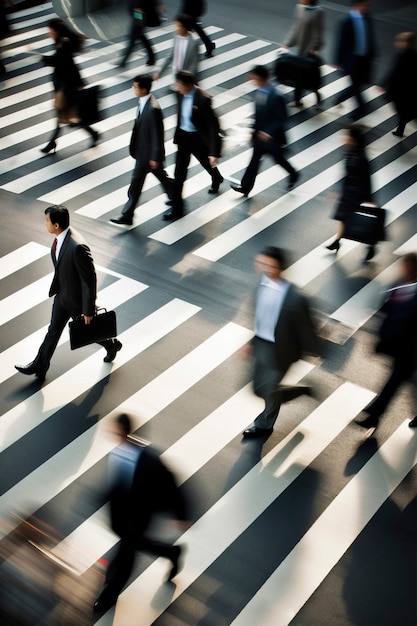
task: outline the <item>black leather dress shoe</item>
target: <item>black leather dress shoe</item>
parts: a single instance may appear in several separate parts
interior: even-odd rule
[[[254,426],[247,429],[243,432],[243,437],[246,438],[254,438],[267,437],[271,435],[273,431],[273,429],[262,429]]]
[[[246,197],[248,196],[249,192],[243,189],[241,185],[231,185],[231,189],[237,192],[242,194]]]
[[[215,51],[216,46],[215,42],[210,42],[210,48],[206,50],[205,55],[206,58],[211,58],[213,54],[214,49]]]
[[[121,216],[117,218],[112,218],[111,217],[110,222],[120,225],[126,225],[130,226],[133,224],[133,220],[125,217],[123,216]]]
[[[168,221],[174,221],[183,217],[183,212],[179,212],[173,209],[164,214],[163,216],[163,220]]]
[[[94,604],[94,612],[98,612],[103,613],[110,609],[110,608],[116,604],[118,597],[108,594],[104,591],[97,599]]]
[[[414,428],[412,427],[417,427],[417,416],[415,417],[409,422],[408,426]]]
[[[32,375],[37,373],[37,366],[34,361],[25,366],[23,366],[15,365],[15,369],[21,373],[27,375]]]
[[[295,173],[291,175],[289,181],[287,185],[287,190],[290,191],[293,189],[300,176],[301,175],[297,172],[295,172]]]
[[[378,418],[373,417],[369,415],[369,416],[362,420],[355,420],[355,423],[360,426],[367,429],[376,428],[377,428],[378,424]]]
[[[115,358],[118,351],[120,351],[122,347],[122,343],[116,339],[114,339],[111,347],[107,350],[107,354],[104,358],[103,361],[107,363],[108,363],[112,362]]]
[[[167,578],[167,582],[171,581],[177,574],[179,570],[180,570],[182,566],[180,565],[179,560],[181,556],[181,552],[182,552],[181,546],[173,546],[173,554],[171,558],[172,563],[172,567],[169,573]]]
[[[208,191],[209,194],[217,194],[219,190],[219,187],[224,180],[222,176],[220,179],[213,181],[211,186]]]

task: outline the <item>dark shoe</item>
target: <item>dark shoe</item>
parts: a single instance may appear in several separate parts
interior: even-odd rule
[[[94,612],[99,612],[103,613],[107,611],[116,604],[118,597],[113,595],[108,594],[107,595],[105,589],[102,594],[98,597],[94,604]]]
[[[53,151],[54,155],[56,151],[56,143],[53,139],[53,141],[50,141],[45,147],[40,150],[43,154],[47,154],[52,151]]]
[[[97,131],[93,131],[91,137],[92,135],[92,139],[90,144],[90,148],[94,147],[96,146],[98,141],[99,141],[99,134]]]
[[[412,427],[417,427],[417,416],[415,417],[409,422],[408,426],[414,428]]]
[[[172,567],[169,573],[167,578],[167,582],[171,581],[177,574],[180,569],[182,568],[182,564],[179,563],[179,558],[180,560],[182,550],[181,546],[173,546],[173,555],[171,558],[172,563]]]
[[[273,431],[273,429],[262,429],[254,426],[247,429],[243,432],[243,437],[246,438],[254,438],[267,437],[271,435]]]
[[[211,58],[213,54],[214,49],[215,51],[216,46],[215,42],[210,42],[210,48],[206,50],[205,55],[206,58]]]
[[[378,418],[373,417],[369,415],[369,416],[362,420],[355,420],[355,423],[360,426],[367,429],[376,428],[377,428],[378,424]]]
[[[291,103],[290,106],[294,108],[303,108],[304,105],[303,104],[301,101],[295,101]]]
[[[44,382],[46,375],[46,370],[41,370],[38,365],[34,361],[25,366],[21,366],[15,365],[15,369],[21,373],[25,375],[36,375],[40,382]]]
[[[163,220],[168,221],[174,221],[183,217],[183,212],[175,211],[177,210],[172,209],[164,214],[163,216]]]
[[[398,129],[394,131],[392,131],[392,135],[394,135],[394,136],[402,138],[404,136],[403,133],[398,131]]]
[[[248,196],[249,192],[249,191],[244,190],[241,185],[231,185],[231,189],[237,192],[242,194],[246,197]]]
[[[122,343],[116,339],[114,339],[111,346],[110,347],[107,351],[107,355],[105,356],[103,360],[104,362],[108,363],[112,362],[115,358],[118,351],[120,351],[122,347]]]
[[[168,206],[172,207],[174,205],[174,201],[171,199],[169,199],[165,201],[165,204]]]
[[[290,176],[289,181],[287,185],[287,190],[290,191],[293,189],[300,176],[301,175],[297,172],[296,172]]]
[[[117,218],[112,218],[111,217],[110,222],[120,225],[125,225],[130,226],[133,224],[133,220],[123,216],[121,216]]]
[[[375,247],[374,245],[370,245],[368,248],[368,250],[366,255],[364,259],[364,264],[365,264],[371,260],[375,255]]]
[[[208,191],[209,194],[217,194],[219,190],[219,188],[221,184],[224,180],[222,176],[221,178],[214,181],[213,181],[211,186]]]
[[[148,58],[146,62],[146,66],[151,66],[155,65],[155,59],[154,57],[152,58]]]
[[[328,249],[328,250],[338,252],[340,248],[340,241],[337,239],[325,248]]]

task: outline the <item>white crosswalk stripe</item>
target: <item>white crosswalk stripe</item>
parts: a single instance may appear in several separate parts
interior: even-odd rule
[[[123,348],[111,365],[102,363],[103,351],[94,346],[63,356],[69,349],[67,328],[59,341],[56,360],[67,365],[56,376],[52,366],[43,386],[13,391],[23,380],[13,366],[35,353],[45,333],[51,270],[48,247],[37,242],[36,231],[25,245],[10,244],[0,251],[1,404],[0,451],[4,467],[0,481],[0,566],[21,520],[9,515],[24,509],[27,515],[48,515],[68,503],[68,523],[50,553],[76,567],[81,578],[105,561],[118,540],[109,527],[107,507],[76,508],[78,493],[95,491],[94,478],[116,443],[108,433],[115,415],[125,412],[132,416],[135,431],[153,432],[152,443],[163,445],[162,458],[173,469],[183,489],[190,485],[208,493],[188,531],[172,531],[173,540],[187,547],[184,566],[171,589],[160,588],[168,565],[161,557],[134,573],[114,610],[97,620],[101,626],[149,626],[157,620],[166,619],[184,603],[199,603],[199,582],[207,576],[208,588],[229,584],[238,599],[226,622],[238,626],[286,626],[299,613],[331,571],[417,463],[417,442],[402,418],[353,476],[340,476],[338,491],[324,495],[299,538],[294,535],[268,570],[246,571],[251,590],[247,598],[234,582],[218,580],[210,572],[226,560],[236,574],[235,544],[257,542],[257,525],[313,472],[320,472],[326,458],[339,455],[346,437],[353,446],[349,425],[377,394],[367,379],[351,383],[312,360],[298,361],[282,382],[290,386],[326,378],[326,392],[284,406],[280,437],[266,451],[240,450],[237,438],[263,407],[248,382],[250,375],[237,355],[253,334],[240,311],[241,303],[230,302],[236,318],[225,320],[206,306],[206,270],[229,264],[235,273],[246,271],[239,259],[252,257],[260,242],[288,240],[296,255],[284,273],[289,280],[326,303],[324,319],[344,329],[344,350],[378,311],[382,291],[395,279],[399,255],[416,250],[416,234],[408,228],[416,209],[416,127],[410,124],[409,139],[398,145],[391,135],[394,111],[373,85],[364,92],[372,111],[362,122],[368,127],[368,147],[373,189],[387,213],[387,241],[379,245],[381,265],[356,271],[356,284],[329,294],[345,263],[355,263],[362,245],[345,239],[337,257],[326,249],[332,229],[331,217],[338,186],[344,174],[340,132],[353,103],[349,101],[341,108],[330,105],[333,98],[347,83],[332,66],[323,66],[322,111],[314,110],[315,94],[306,94],[304,111],[291,110],[287,140],[290,161],[301,174],[300,182],[290,194],[284,191],[286,172],[265,160],[248,201],[229,188],[229,182],[239,181],[251,155],[249,140],[253,111],[253,88],[246,75],[255,63],[273,66],[278,45],[212,26],[205,29],[216,42],[215,56],[200,62],[200,85],[211,94],[224,131],[224,154],[218,166],[225,179],[218,196],[206,196],[210,178],[193,159],[184,189],[187,211],[183,219],[168,224],[160,221],[166,202],[155,176],[147,179],[131,230],[122,231],[106,223],[124,204],[134,162],[127,153],[135,107],[130,81],[145,65],[143,50],[135,52],[127,69],[117,73],[114,65],[125,44],[90,41],[77,61],[87,82],[101,85],[103,118],[96,126],[101,135],[98,147],[87,149],[85,132],[77,128],[60,136],[57,156],[40,157],[39,151],[54,126],[50,69],[40,64],[38,55],[52,53],[45,24],[54,15],[50,3],[13,13],[13,33],[3,41],[8,72],[0,102],[2,139],[0,147],[0,192],[6,198],[28,198],[40,205],[65,203],[90,232],[100,227],[108,231],[107,259],[119,257],[126,238],[129,251],[123,274],[96,263],[99,282],[98,305],[116,310]],[[172,261],[171,273],[180,281],[193,274],[196,281],[183,297],[177,297],[162,275],[160,284],[136,280],[130,267],[155,253],[161,249]],[[168,74],[153,84],[164,115],[168,174],[173,175],[176,148],[172,140],[176,122],[176,96],[168,91],[173,77]],[[152,31],[158,62],[172,44],[172,25],[166,24]],[[320,225],[310,238],[306,214]],[[281,87],[290,98],[291,88]]]

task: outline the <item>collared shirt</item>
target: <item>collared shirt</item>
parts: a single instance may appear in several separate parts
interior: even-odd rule
[[[191,117],[193,108],[195,93],[196,91],[194,87],[189,93],[183,96],[181,104],[180,121],[180,129],[187,132],[196,132],[197,130],[193,123],[192,124]]]
[[[55,256],[56,260],[58,260],[59,254],[63,244],[65,238],[69,230],[69,227],[64,230],[56,237],[57,241],[57,248],[56,246]]]
[[[289,288],[290,284],[282,279],[275,281],[270,279],[263,273],[258,292],[255,316],[255,335],[260,338],[270,342],[275,342],[275,330],[285,297]]]
[[[354,54],[357,56],[366,56],[368,52],[368,46],[366,28],[365,20],[362,14],[357,11],[351,10],[350,15],[353,21],[353,26],[355,34],[354,43]]]
[[[175,73],[183,68],[184,60],[189,40],[189,36],[175,35],[174,45],[173,66],[174,73]]]
[[[136,116],[137,117],[142,113],[145,106],[150,97],[150,94],[146,94],[148,95],[139,98],[137,107]]]
[[[113,487],[117,487],[122,489],[128,493],[131,489],[136,468],[142,449],[141,447],[128,441],[126,441],[115,447],[110,453],[108,460],[108,464],[109,484]]]

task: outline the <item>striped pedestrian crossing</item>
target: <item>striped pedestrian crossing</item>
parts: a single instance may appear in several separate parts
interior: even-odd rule
[[[305,110],[290,110],[288,137],[289,158],[302,177],[292,192],[285,193],[285,172],[266,160],[248,200],[229,189],[229,181],[239,181],[250,157],[249,135],[253,108],[253,90],[246,73],[255,63],[273,65],[278,45],[212,26],[205,29],[216,42],[216,55],[200,62],[200,84],[211,93],[224,131],[224,153],[219,166],[225,180],[217,197],[207,196],[208,176],[192,159],[184,191],[188,211],[182,219],[169,224],[161,222],[166,200],[153,176],[146,181],[132,229],[118,230],[107,222],[124,204],[133,166],[128,150],[134,105],[130,80],[144,68],[145,57],[139,49],[122,73],[114,65],[125,43],[89,41],[78,61],[84,79],[101,86],[104,119],[96,125],[102,137],[97,147],[88,149],[84,132],[76,128],[60,136],[57,154],[39,157],[54,124],[50,72],[35,55],[52,52],[44,23],[54,15],[50,3],[12,13],[12,33],[1,46],[8,71],[1,98],[0,192],[7,198],[26,199],[42,212],[47,203],[66,203],[90,242],[99,233],[106,241],[98,250],[99,305],[116,311],[123,348],[111,365],[102,363],[103,353],[97,345],[69,352],[67,329],[63,334],[43,387],[27,385],[13,367],[35,353],[47,329],[51,272],[48,246],[38,242],[36,232],[25,242],[0,251],[1,388],[0,576],[22,519],[12,514],[21,511],[50,523],[58,538],[52,547],[39,544],[58,563],[72,565],[80,582],[108,560],[118,540],[109,528],[107,508],[96,497],[105,483],[107,457],[116,444],[110,434],[112,419],[120,412],[131,414],[137,434],[153,442],[176,475],[181,488],[195,495],[195,511],[189,530],[165,530],[173,541],[186,547],[184,566],[172,585],[164,585],[168,563],[162,559],[141,559],[114,609],[95,622],[103,626],[189,626],[199,623],[214,626],[287,626],[299,614],[367,526],[413,473],[417,462],[417,439],[400,414],[382,431],[380,445],[376,448],[349,424],[375,396],[378,385],[354,371],[361,348],[351,344],[372,341],[364,330],[379,308],[381,291],[395,279],[399,255],[416,248],[416,235],[409,229],[416,212],[416,128],[410,124],[410,136],[400,146],[392,136],[393,111],[374,86],[364,92],[372,110],[365,119],[373,186],[379,203],[386,208],[388,240],[378,246],[378,263],[370,269],[360,266],[361,244],[345,240],[337,257],[325,249],[335,224],[329,220],[344,171],[340,132],[354,103],[332,106],[332,99],[347,83],[332,66],[323,66],[322,111],[314,109],[314,94],[304,96]],[[324,304],[321,321],[343,328],[344,337],[335,348],[345,362],[343,375],[316,360],[298,361],[283,380],[284,385],[316,384],[316,395],[285,403],[273,435],[263,448],[241,444],[241,433],[260,411],[262,403],[252,392],[249,369],[238,355],[253,334],[244,307],[245,293],[235,302],[234,279],[249,292],[249,274],[254,255],[265,242],[276,242],[294,252],[285,276]],[[176,119],[176,98],[169,90],[173,78],[167,74],[153,86],[165,116],[167,171],[173,173],[176,148],[172,140]],[[151,30],[157,56],[160,60],[173,41],[171,24]],[[360,279],[339,290],[332,287],[344,264],[351,263]],[[350,476],[343,469],[359,451],[364,455],[359,470]],[[216,299],[228,300],[228,317],[213,305]],[[302,502],[311,487],[311,501]],[[0,611],[6,612],[0,592]]]

